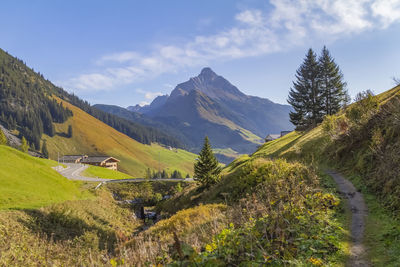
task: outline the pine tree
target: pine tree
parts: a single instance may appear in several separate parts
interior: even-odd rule
[[[220,176],[221,168],[219,167],[219,163],[213,153],[209,141],[208,137],[206,135],[203,147],[198,157],[198,161],[194,165],[194,179],[200,183],[203,187],[208,187],[212,184],[214,184],[219,180]]]
[[[42,146],[41,152],[43,157],[48,159],[49,157],[49,155],[47,147],[47,142],[48,141],[44,140]]]
[[[293,88],[290,89],[289,96],[287,102],[293,106],[294,112],[290,112],[290,121],[299,129],[316,126],[316,124],[322,121],[323,115],[322,98],[319,85],[320,77],[319,65],[317,61],[316,56],[312,49],[310,48],[302,64],[296,72],[296,77],[297,81],[293,83]]]
[[[327,48],[324,45],[320,58],[319,56],[320,74],[320,89],[322,93],[324,112],[326,115],[330,115],[334,114],[339,111],[348,98],[348,94],[345,88],[347,84],[343,80],[343,75],[341,72],[339,67],[331,56]]]
[[[6,145],[7,143],[7,139],[5,135],[1,129],[0,130],[0,145]]]
[[[24,136],[23,136],[21,140],[20,150],[23,152],[26,152],[24,153],[28,152],[28,148],[29,148],[27,141]]]

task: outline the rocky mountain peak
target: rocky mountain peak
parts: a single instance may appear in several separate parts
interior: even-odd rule
[[[209,67],[206,67],[202,69],[201,72],[198,77],[201,78],[205,79],[206,80],[212,80],[219,76]]]

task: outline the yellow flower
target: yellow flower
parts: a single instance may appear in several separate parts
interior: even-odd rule
[[[323,264],[322,260],[317,258],[311,257],[310,259],[309,257],[309,262],[316,266],[322,266]]]

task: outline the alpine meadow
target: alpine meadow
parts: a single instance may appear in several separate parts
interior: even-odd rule
[[[2,2],[0,67],[0,266],[356,266],[400,266],[400,51],[398,45],[400,33],[400,1],[373,0],[363,1],[276,1],[272,0],[194,1],[31,1],[23,0]]]

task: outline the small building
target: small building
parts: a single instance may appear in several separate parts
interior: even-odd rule
[[[107,156],[90,156],[83,159],[82,159],[81,163],[86,164],[103,167],[109,169],[113,170],[117,170],[118,168],[118,162],[120,162],[121,161],[113,157]]]
[[[288,134],[292,132],[293,131],[281,131],[280,137],[281,137]]]
[[[59,157],[59,162],[64,163],[79,163],[84,159],[88,157],[87,155],[65,155],[60,158]]]
[[[280,137],[282,136],[279,134],[270,134],[265,138],[265,142],[273,141],[274,140],[279,138]]]

